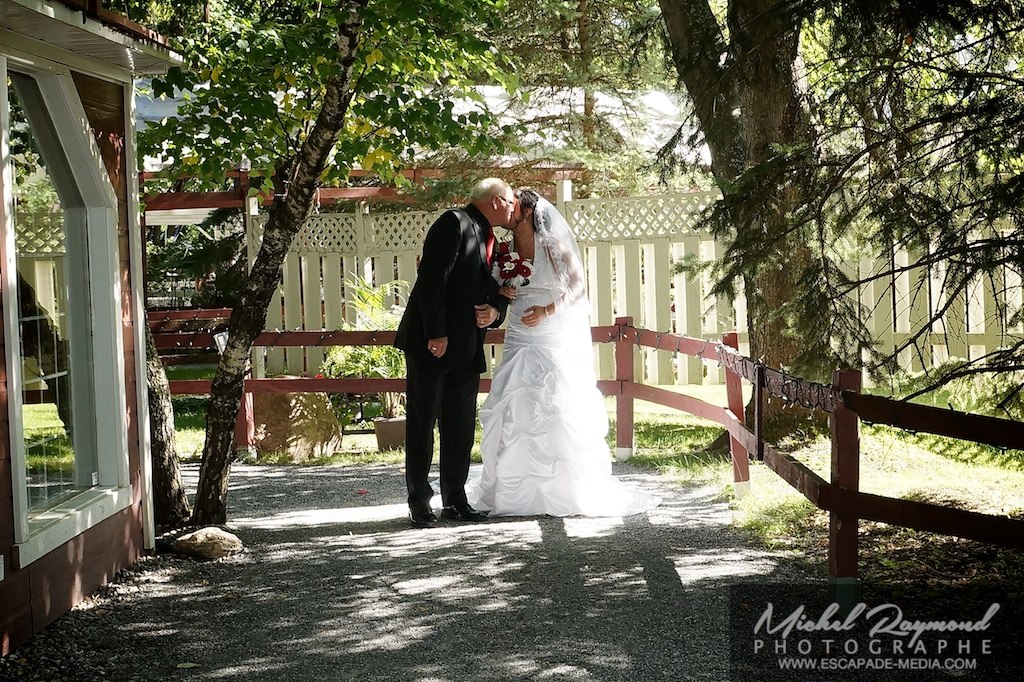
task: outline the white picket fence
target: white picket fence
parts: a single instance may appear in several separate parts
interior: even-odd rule
[[[675,273],[672,265],[687,255],[702,260],[716,259],[722,248],[700,224],[701,212],[719,197],[717,191],[611,199],[571,199],[571,185],[559,185],[557,204],[577,236],[585,258],[592,325],[611,325],[617,316],[632,316],[636,327],[717,341],[725,331],[739,331],[740,351],[747,353],[745,302],[741,296],[734,303],[708,297],[709,283],[702,277]],[[267,330],[335,330],[353,318],[346,308],[345,281],[357,275],[375,284],[397,279],[413,282],[424,234],[439,212],[371,213],[365,210],[353,213],[319,213],[308,218],[285,261],[282,285],[268,311]],[[922,345],[922,353],[906,353],[906,367],[916,369],[953,357],[973,356],[1007,344],[1006,327],[996,314],[996,296],[1019,309],[1021,302],[1021,272],[1006,271],[999,288],[980,286],[956,302]],[[875,282],[860,291],[861,302],[870,312],[869,324],[880,344],[888,349],[901,342],[913,328],[911,322],[943,304],[938,293],[941,274],[911,271],[885,282]],[[725,380],[719,366],[666,351],[644,350],[635,367],[638,379],[650,384],[717,384]],[[324,348],[270,349],[255,359],[256,374],[316,374],[323,360]],[[597,345],[597,361],[600,378],[613,378],[613,350],[609,344]],[[263,221],[257,215],[250,223],[250,256],[258,249]],[[883,260],[863,259],[862,272],[879,268]],[[501,347],[488,349],[495,361],[500,357]],[[896,263],[908,263],[906,253],[897,253]]]
[[[929,270],[909,267],[919,260],[904,249],[897,249],[890,260],[885,254],[876,259],[862,258],[857,265],[858,271],[848,273],[863,278],[875,273],[896,270],[898,274],[873,281],[859,290],[860,303],[869,313],[867,324],[879,348],[887,353],[903,346],[923,328],[928,329],[917,338],[913,346],[900,352],[900,368],[917,371],[955,358],[978,358],[997,349],[1019,342],[1024,338],[1024,324],[1010,324],[1010,319],[1021,311],[1024,300],[1021,269],[1007,264],[975,282],[949,301],[945,293],[946,269],[940,265]]]

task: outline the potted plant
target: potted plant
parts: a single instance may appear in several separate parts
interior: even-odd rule
[[[355,322],[344,326],[348,330],[374,331],[396,329],[401,319],[410,284],[399,279],[375,286],[359,277],[346,281],[346,290],[349,295],[347,304],[355,310]],[[404,353],[391,345],[368,345],[364,346],[335,346],[327,352],[321,371],[325,377],[378,378],[403,378],[406,374]],[[379,410],[375,416],[365,412],[359,415],[364,419],[372,417],[379,450],[404,447],[405,437],[404,392],[383,392],[378,395]],[[351,415],[347,415],[346,421],[351,421]]]

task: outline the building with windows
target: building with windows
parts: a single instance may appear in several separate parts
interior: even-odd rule
[[[0,0],[0,311],[4,320],[0,329],[0,655],[6,653],[72,607],[154,545],[150,499],[141,236],[134,127],[134,82],[137,77],[162,71],[178,60],[160,36],[100,6],[95,0]]]

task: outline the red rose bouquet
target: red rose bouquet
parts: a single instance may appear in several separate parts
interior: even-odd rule
[[[501,286],[523,286],[529,284],[529,276],[533,273],[530,264],[516,252],[511,250],[510,242],[503,242],[499,244],[492,268],[492,274]]]

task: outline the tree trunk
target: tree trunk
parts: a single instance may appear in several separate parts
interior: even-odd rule
[[[368,0],[355,0],[349,3],[350,13],[339,22],[338,39],[340,73],[327,83],[322,106],[312,130],[294,160],[286,159],[282,166],[291,169],[287,194],[276,199],[269,212],[262,245],[230,318],[227,344],[213,379],[207,415],[207,427],[198,488],[192,518],[196,524],[220,524],[226,522],[229,471],[233,460],[234,428],[253,342],[264,328],[269,304],[280,280],[283,261],[294,238],[311,208],[317,184],[344,122],[352,94],[350,89],[354,62],[360,37],[361,21],[358,11]]]
[[[747,169],[766,162],[778,154],[774,146],[791,147],[814,144],[805,125],[794,69],[799,45],[799,18],[783,0],[744,0],[730,2],[728,18],[734,54],[743,56],[737,60],[738,92]],[[751,356],[774,368],[790,369],[807,342],[793,333],[791,309],[800,304],[803,294],[799,279],[813,258],[808,245],[798,234],[794,235],[788,216],[802,204],[804,197],[800,185],[773,177],[776,186],[763,194],[770,197],[756,224],[745,226],[763,234],[762,266],[745,282],[748,305],[748,334]],[[763,408],[768,435],[791,432],[796,424],[808,418],[804,410],[783,410],[789,404],[780,397],[768,397]]]
[[[151,456],[153,475],[153,496],[155,524],[159,528],[173,528],[185,525],[189,519],[190,511],[180,472],[179,459],[176,451],[174,417],[167,377],[151,331],[146,324],[146,358],[151,441]]]
[[[590,85],[590,71],[593,59],[593,49],[590,37],[590,31],[589,0],[579,0],[577,20],[577,31],[579,46],[579,54],[576,66],[577,86],[583,89],[582,135],[586,149],[597,150],[596,127],[596,96]]]
[[[731,48],[724,40],[721,29],[710,5],[705,2],[690,2],[686,0],[659,0],[671,47],[673,63],[688,94],[693,103],[695,115],[711,154],[711,170],[721,191],[728,196],[731,191],[731,185],[742,173],[746,167],[746,155],[740,130],[737,87],[734,70],[720,58]]]
[[[727,201],[737,197],[734,182],[746,171],[778,154],[773,147],[811,144],[810,129],[803,123],[798,88],[794,73],[799,34],[799,19],[782,0],[731,0],[728,10],[728,43],[709,3],[660,0],[677,70],[694,104],[695,112],[712,156],[712,172]],[[804,345],[792,332],[787,312],[802,299],[799,278],[812,255],[806,244],[791,233],[788,215],[804,200],[799,185],[773,178],[776,186],[764,188],[768,197],[755,211],[741,211],[747,218],[736,222],[736,238],[762,247],[758,270],[744,279],[751,357],[775,368],[790,368]],[[782,408],[786,405],[781,399],[768,399],[764,414],[768,433],[788,430],[795,419],[806,419],[806,415]]]

